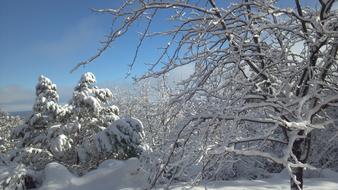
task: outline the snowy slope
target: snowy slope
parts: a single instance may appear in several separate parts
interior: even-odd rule
[[[42,186],[39,190],[108,190],[117,190],[121,189],[126,190],[130,190],[143,189],[146,184],[146,174],[140,170],[140,162],[135,158],[131,158],[126,161],[110,160],[104,161],[96,170],[92,171],[81,177],[74,176],[62,165],[54,162],[47,165],[44,171],[45,178]],[[209,190],[286,190],[290,189],[289,184],[289,177],[285,171],[275,175],[270,179],[258,180],[247,180],[225,181],[211,182],[207,184],[192,187],[186,184],[177,184],[170,187],[171,190],[185,190],[189,189],[200,190],[205,190],[206,187]],[[329,170],[323,170],[320,175],[321,178],[305,178],[305,190],[338,190],[338,174]],[[314,177],[317,175],[310,174]]]
[[[107,160],[102,163],[97,169],[92,171],[81,177],[77,177],[72,174],[62,165],[58,163],[54,162],[47,165],[44,171],[45,173],[45,178],[42,186],[40,190],[83,190],[102,190],[109,189],[111,190],[127,188],[134,189],[140,189],[146,182],[146,177],[143,172],[138,171],[140,164],[136,158],[132,158],[125,161],[111,160]]]

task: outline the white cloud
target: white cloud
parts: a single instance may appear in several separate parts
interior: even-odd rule
[[[0,88],[0,105],[1,109],[2,109],[9,112],[16,111],[24,111],[31,110],[34,101],[35,95],[34,90],[30,90],[19,86],[14,85],[10,85],[2,88]]]
[[[3,110],[10,112],[21,111],[25,111],[32,110],[33,105],[35,100],[35,89],[27,89],[23,87],[15,85],[11,85],[0,88],[0,108]],[[68,103],[72,96],[73,91],[73,87],[63,86],[61,86],[57,88],[57,90],[60,98],[59,102],[60,104],[64,104]]]
[[[57,91],[59,95],[59,103],[61,104],[65,104],[69,103],[70,99],[71,100],[73,93],[74,87],[68,86],[58,86]]]

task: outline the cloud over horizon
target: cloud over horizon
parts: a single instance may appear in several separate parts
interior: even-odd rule
[[[10,112],[23,111],[28,111],[32,110],[33,105],[35,101],[35,89],[28,89],[18,85],[9,85],[4,87],[0,87],[0,109],[4,111]],[[59,103],[62,104],[66,104],[71,99],[73,90],[73,87],[65,86],[61,86],[57,88],[57,91],[59,95]]]
[[[23,87],[16,85],[7,85],[9,86],[1,87],[0,90],[0,108],[5,111],[11,112],[16,111],[24,111],[31,110],[34,101],[35,95],[34,90],[27,89]]]
[[[36,97],[35,92],[35,88],[29,89],[19,85],[8,85],[4,87],[0,87],[0,110],[9,112],[26,111],[31,111],[33,107]],[[68,103],[71,99],[73,94],[74,88],[77,82],[75,82],[73,86],[57,86],[57,91],[59,95],[59,104],[63,105]],[[114,87],[121,88],[125,87],[126,88],[132,88],[131,84],[127,83],[119,83],[112,81],[107,81],[96,84],[101,88],[105,88],[114,89]]]

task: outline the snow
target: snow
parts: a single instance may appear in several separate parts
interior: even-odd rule
[[[47,165],[44,171],[45,177],[42,186],[38,190],[45,190],[49,189],[56,190],[101,190],[110,189],[115,190],[119,189],[130,190],[136,190],[146,188],[147,180],[147,175],[140,167],[139,159],[131,158],[125,161],[115,160],[107,160],[101,163],[96,170],[94,170],[81,177],[76,176],[69,172],[66,167],[58,163],[54,162]],[[280,174],[274,174],[270,179],[250,180],[220,181],[211,182],[193,187],[186,183],[180,183],[172,185],[169,189],[174,190],[192,189],[197,190],[222,190],[286,190],[290,189],[289,179],[289,175],[285,169]],[[305,183],[304,190],[338,190],[338,173],[325,169],[327,170],[306,171],[304,175],[311,178],[305,178]],[[159,187],[158,187],[158,189],[164,189]]]
[[[213,182],[208,184],[190,188],[196,190],[206,190],[204,189],[213,190],[289,190],[290,188],[289,179],[278,179],[256,180],[243,180],[229,181],[225,181]],[[305,183],[304,190],[338,190],[338,183],[330,179],[305,179]],[[189,189],[190,185],[178,185],[169,189],[173,190],[178,190]]]
[[[88,73],[84,73],[81,78],[80,81],[82,83],[96,83],[96,78],[94,74],[90,72],[86,72]]]
[[[212,182],[202,185],[196,186],[191,188],[191,186],[186,184],[179,184],[175,185],[170,188],[172,190],[181,190],[185,189],[204,190],[206,189],[211,190],[285,190],[290,190],[290,181],[288,172],[284,169],[280,174],[275,174],[270,178],[266,179],[254,180],[247,180],[225,181],[220,181]],[[305,171],[304,176],[308,175],[309,178],[304,178],[304,190],[338,190],[338,173],[332,171],[327,169],[321,171],[321,178],[311,178],[309,171]]]
[[[71,148],[70,139],[66,136],[64,134],[60,134],[55,138],[52,139],[51,142],[50,148],[52,153],[53,153],[57,156],[61,157],[63,154],[63,152]]]
[[[96,189],[94,190],[115,189],[141,189],[146,183],[146,177],[145,173],[140,170],[140,162],[135,158],[131,158],[125,161],[113,160],[107,160],[100,164],[97,169],[90,172],[83,176],[78,177],[70,173],[65,166],[55,162],[48,164],[44,170],[45,174],[45,178],[42,185],[43,186],[38,189],[43,190],[51,190],[49,189],[58,190],[89,190]]]

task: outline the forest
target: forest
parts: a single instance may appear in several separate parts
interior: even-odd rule
[[[112,28],[97,51],[92,56],[73,66],[72,73],[88,65],[92,65],[130,31],[134,25],[141,26],[132,56],[128,76],[138,64],[145,43],[159,38],[163,43],[158,45],[155,62],[145,64],[147,71],[134,79],[133,85],[125,88],[119,87],[101,88],[93,72],[85,72],[74,86],[71,99],[65,104],[60,103],[57,85],[47,76],[39,75],[35,90],[35,101],[28,117],[11,116],[2,109],[0,116],[0,186],[4,189],[125,189],[230,189],[289,189],[293,190],[312,189],[338,189],[338,10],[338,2],[334,0],[319,0],[317,7],[305,6],[301,0],[290,1],[291,8],[283,6],[279,0],[238,0],[234,1],[208,0],[195,1],[187,0],[150,0],[124,0],[117,7],[93,9],[95,14],[111,15]],[[183,68],[191,68],[191,72],[178,81],[172,81],[172,73]],[[165,26],[158,26],[164,17]],[[269,185],[262,185],[260,179]]]

